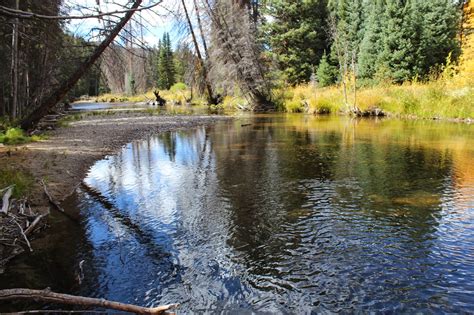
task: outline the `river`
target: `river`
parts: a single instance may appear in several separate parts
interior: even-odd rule
[[[49,287],[67,292],[149,306],[180,302],[179,313],[209,312],[242,314],[256,312],[305,314],[331,312],[474,312],[474,126],[434,121],[415,121],[359,119],[302,115],[255,115],[211,126],[160,134],[127,145],[117,154],[97,162],[87,175],[82,188],[66,202],[66,207],[82,219],[79,225],[57,216],[56,237],[48,240],[50,247],[16,263],[9,274],[0,279],[7,286]]]

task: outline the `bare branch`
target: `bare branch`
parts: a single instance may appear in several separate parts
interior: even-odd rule
[[[159,5],[163,1],[157,1],[159,2],[143,7],[134,9],[120,10],[113,11],[96,14],[83,15],[63,16],[53,16],[45,15],[19,10],[17,10],[3,6],[0,6],[0,15],[15,18],[26,19],[35,18],[39,19],[56,20],[65,20],[82,19],[97,18],[119,14],[123,13],[136,12],[150,9]]]

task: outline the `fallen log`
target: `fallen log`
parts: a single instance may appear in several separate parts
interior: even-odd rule
[[[152,308],[142,307],[140,306],[101,299],[93,298],[57,293],[47,290],[36,290],[20,288],[16,288],[14,289],[8,289],[0,290],[0,300],[16,300],[20,299],[25,300],[30,300],[55,303],[73,305],[78,305],[88,307],[99,307],[138,314],[162,314],[167,311],[178,307],[178,304],[174,304],[164,305]]]

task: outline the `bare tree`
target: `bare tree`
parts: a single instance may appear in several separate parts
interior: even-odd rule
[[[257,28],[250,1],[218,0],[212,3],[208,0],[205,0],[206,4],[206,9],[212,22],[212,31],[210,54],[214,79],[222,85],[226,84],[230,86],[237,84],[244,93],[249,99],[254,109],[258,111],[265,110],[274,110],[274,105],[271,99],[271,91],[269,83],[265,76],[265,68],[261,56],[261,48],[257,42]]]
[[[30,128],[44,116],[54,106],[58,103],[77,82],[81,77],[94,63],[101,55],[107,47],[108,47],[131,18],[135,11],[138,9],[142,2],[142,0],[135,0],[131,8],[111,30],[106,38],[98,45],[94,51],[81,65],[70,77],[66,80],[30,114],[23,119],[20,126],[25,129]]]
[[[181,2],[184,12],[189,30],[191,34],[193,42],[199,63],[199,67],[202,72],[203,77],[206,90],[207,91],[208,101],[211,104],[215,104],[218,102],[218,98],[214,94],[212,86],[209,80],[207,65],[206,65],[197,40],[194,29],[189,12],[188,12],[185,0],[181,0]]]
[[[357,56],[358,54],[356,50],[349,40],[347,32],[344,28],[338,27],[335,16],[331,16],[329,19],[329,34],[333,42],[333,47],[335,50],[338,61],[342,87],[344,99],[344,103],[348,110],[356,113],[360,112],[357,106]],[[353,99],[352,107],[349,102],[348,89],[349,83],[352,87]]]

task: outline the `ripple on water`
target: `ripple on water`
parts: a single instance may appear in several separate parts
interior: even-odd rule
[[[425,146],[417,128],[381,123],[370,126],[371,133],[347,120],[343,128],[333,127],[339,120],[318,121],[311,127],[288,127],[292,120],[258,119],[250,128],[240,128],[229,125],[163,134],[129,145],[117,155],[96,163],[85,181],[97,194],[83,193],[86,197],[80,205],[84,215],[88,243],[82,245],[79,258],[84,259],[89,274],[82,289],[85,294],[150,305],[181,302],[181,312],[230,312],[309,313],[370,311],[383,312],[468,312],[474,310],[474,241],[474,181],[467,180],[469,174],[448,151]],[[399,141],[399,134],[419,139],[416,143]],[[349,134],[345,133],[349,126],[358,132]],[[381,140],[374,128],[387,136]]]

